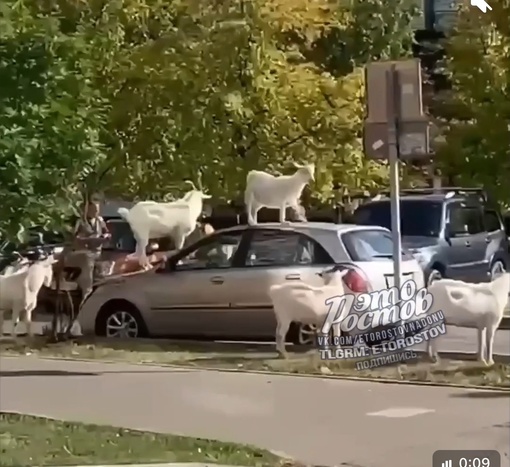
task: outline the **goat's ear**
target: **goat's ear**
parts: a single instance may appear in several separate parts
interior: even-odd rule
[[[212,197],[211,195],[203,194],[202,195],[202,199],[211,199]]]
[[[305,167],[304,166],[298,163],[294,162],[293,163],[294,167],[296,167],[298,169]]]

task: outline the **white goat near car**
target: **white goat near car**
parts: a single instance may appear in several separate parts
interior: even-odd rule
[[[270,286],[269,295],[271,299],[277,323],[276,334],[276,350],[284,357],[288,356],[285,349],[285,339],[292,322],[319,326],[320,327],[324,324],[329,312],[329,308],[325,303],[328,298],[344,295],[346,293],[342,277],[348,273],[349,269],[340,270],[337,266],[319,273],[325,283],[322,287],[316,287],[308,284],[291,282]],[[340,322],[332,325],[333,336],[339,341],[341,329]]]
[[[139,202],[130,209],[120,208],[117,212],[129,223],[137,243],[135,255],[139,258],[140,264],[146,268],[149,267],[146,248],[152,238],[171,237],[175,244],[175,249],[181,249],[188,235],[196,229],[197,223],[203,209],[203,201],[212,197],[193,186],[193,190],[185,194],[183,198],[167,203],[160,203],[152,201]]]
[[[37,299],[40,289],[44,285],[48,288],[51,284],[53,276],[53,265],[56,261],[52,255],[41,261],[36,261],[32,263],[23,263],[16,268],[10,269],[0,276],[0,334],[3,333],[3,327],[4,315],[6,311],[12,311],[12,326],[11,335],[15,337],[15,328],[23,312],[27,334],[32,337],[32,313],[37,305]]]
[[[314,181],[315,166],[312,162],[311,164],[302,165],[294,164],[299,169],[292,175],[285,175],[276,177],[265,172],[253,170],[248,173],[244,198],[248,217],[248,223],[252,225],[256,224],[258,211],[263,207],[279,209],[279,219],[280,223],[285,222],[286,207],[292,207],[301,218],[299,200],[305,186],[310,180]]]
[[[502,320],[510,289],[510,273],[503,273],[488,283],[468,283],[461,281],[449,279],[441,279],[434,281],[428,288],[428,292],[433,296],[434,310],[442,310],[445,317],[445,324],[460,327],[476,328],[478,332],[478,360],[488,365],[494,364],[493,351],[494,336]],[[429,356],[434,360],[438,360],[437,341],[432,339],[428,341],[427,349]]]

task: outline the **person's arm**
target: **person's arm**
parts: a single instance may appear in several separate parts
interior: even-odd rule
[[[81,224],[82,220],[80,219],[78,219],[76,223],[74,228],[73,235],[76,239],[80,240],[84,240],[86,238],[80,235],[79,234],[81,228]]]
[[[98,218],[99,224],[100,222],[102,236],[109,238],[111,237],[111,232],[110,232],[106,223],[102,217],[100,217]]]

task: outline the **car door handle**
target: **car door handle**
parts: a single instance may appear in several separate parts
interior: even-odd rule
[[[491,238],[487,237],[486,239],[485,237],[485,241],[487,244],[491,242]]]
[[[220,276],[215,276],[211,278],[210,281],[215,284],[223,284],[224,282],[224,278]]]
[[[300,280],[301,278],[299,274],[289,274],[285,276],[286,281],[287,280]]]
[[[468,247],[472,246],[470,245],[472,244],[468,241],[465,241],[465,245]]]

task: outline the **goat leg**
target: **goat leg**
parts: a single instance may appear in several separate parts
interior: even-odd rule
[[[25,312],[25,324],[27,335],[28,337],[32,338],[33,336],[32,317],[32,313],[35,307],[36,302],[34,301],[33,301],[26,307]]]
[[[23,310],[19,306],[15,305],[12,309],[12,315],[11,320],[12,324],[11,329],[11,338],[15,338],[17,337],[16,330],[17,324],[19,320],[20,315]]]
[[[477,357],[478,361],[482,363],[487,364],[485,358],[486,351],[485,332],[485,328],[479,328],[477,329],[478,337],[478,348]]]
[[[284,204],[280,206],[279,213],[279,222],[281,223],[285,223],[286,213],[286,204]]]
[[[493,325],[491,326],[487,326],[485,329],[486,359],[486,363],[491,366],[495,363],[493,359],[493,346],[495,334],[498,326]]]
[[[433,339],[429,339],[427,343],[427,353],[430,360],[435,363],[439,361],[439,358],[437,350],[437,344],[435,340]]]
[[[285,346],[285,342],[286,336],[290,326],[290,323],[286,321],[284,322],[277,320],[276,337],[276,349],[280,356],[284,358],[288,358],[288,354],[287,354]]]

